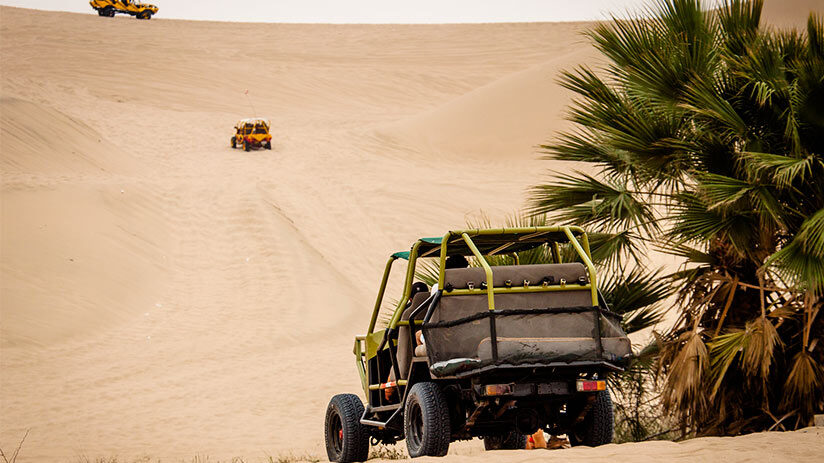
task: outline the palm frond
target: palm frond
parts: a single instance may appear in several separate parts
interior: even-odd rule
[[[816,156],[811,154],[800,158],[796,158],[788,156],[765,153],[749,152],[742,152],[741,157],[754,177],[766,174],[780,187],[786,188],[797,182],[803,182],[812,175],[813,167],[821,162]]]
[[[557,213],[561,220],[608,229],[617,226],[631,229],[639,226],[646,229],[655,228],[655,221],[652,209],[647,203],[639,198],[624,185],[611,181],[602,181],[576,170],[574,176],[564,174],[557,182],[532,188],[533,213]]]
[[[820,399],[824,385],[824,368],[807,352],[803,350],[796,353],[792,360],[792,366],[784,384],[785,395],[781,406],[786,410],[797,409],[808,416],[812,415],[816,399]]]

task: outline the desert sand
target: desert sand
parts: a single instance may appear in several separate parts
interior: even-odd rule
[[[451,25],[321,25],[243,24],[114,18],[0,7],[0,174],[2,178],[2,232],[0,236],[0,446],[8,452],[30,428],[19,462],[73,462],[82,456],[133,459],[144,455],[165,461],[242,456],[247,461],[288,454],[324,457],[323,415],[332,394],[360,391],[351,351],[353,336],[364,332],[386,257],[422,236],[437,236],[483,213],[498,222],[524,205],[528,187],[546,176],[546,169],[570,168],[540,160],[536,146],[567,126],[562,117],[571,97],[555,83],[558,70],[599,59],[581,34],[587,23]],[[791,433],[605,446],[601,448],[483,454],[480,442],[455,444],[447,461],[542,461],[546,459],[578,461],[743,460],[803,461],[824,453],[824,431],[816,428]],[[233,151],[228,143],[235,120],[256,115],[272,119],[273,151]],[[798,19],[782,12],[781,19],[796,25]],[[811,0],[803,8],[821,7]]]

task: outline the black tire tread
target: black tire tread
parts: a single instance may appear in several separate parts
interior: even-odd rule
[[[359,423],[365,409],[361,400],[356,394],[338,394],[331,399],[326,413],[325,438],[327,450],[327,455],[330,461],[345,463],[362,462],[368,458],[369,450],[369,432]],[[335,408],[341,420],[344,436],[351,436],[351,439],[344,439],[341,454],[337,455],[331,445],[329,423],[330,415]]]
[[[424,416],[425,435],[419,449],[412,448],[407,438],[407,449],[410,457],[429,456],[445,456],[448,451],[451,435],[449,411],[444,395],[436,383],[429,382],[422,382],[414,385],[410,390],[404,412],[404,434],[409,435],[410,424],[408,411],[411,401],[417,401],[421,407],[421,411]]]
[[[594,401],[587,415],[579,426],[578,432],[570,434],[570,440],[573,445],[583,445],[595,447],[611,443],[613,441],[614,427],[614,413],[611,398],[608,390],[596,392]]]

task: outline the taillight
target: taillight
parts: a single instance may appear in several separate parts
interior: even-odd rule
[[[576,388],[578,392],[589,392],[602,391],[606,389],[606,382],[602,380],[578,380],[576,383]]]

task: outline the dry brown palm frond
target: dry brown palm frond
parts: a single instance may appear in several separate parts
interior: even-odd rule
[[[745,330],[735,330],[712,339],[710,343],[710,379],[713,385],[710,399],[714,399],[724,379],[729,368],[740,353],[740,364],[743,372],[747,376],[758,376],[762,382],[766,381],[773,361],[775,347],[783,344],[773,324],[765,317],[760,317],[747,323]]]
[[[821,391],[824,384],[824,370],[805,349],[795,354],[793,364],[784,386],[784,398],[781,405],[786,411],[799,406],[798,412],[802,415],[811,416],[815,401],[816,395],[821,395]]]
[[[751,332],[751,338],[747,347],[743,350],[742,366],[753,375],[759,375],[763,381],[766,381],[773,360],[775,347],[777,346],[781,347],[783,344],[773,324],[765,317],[760,317],[747,323],[747,331]]]
[[[713,337],[718,336],[724,323],[726,316],[734,298],[735,293],[739,279],[737,274],[732,280],[729,285],[728,294],[727,299],[714,333]]]
[[[706,405],[706,396],[704,392],[704,378],[709,365],[707,348],[700,333],[695,330],[682,335],[683,344],[674,356],[671,365],[671,369],[667,378],[665,391],[663,395],[664,406],[670,410],[674,410],[684,413],[689,413],[691,409],[703,409]]]

